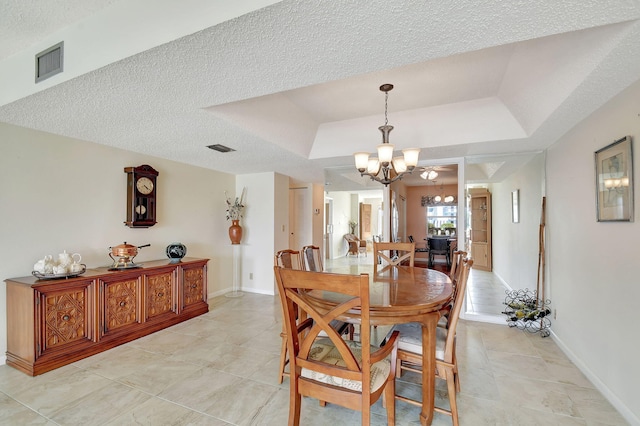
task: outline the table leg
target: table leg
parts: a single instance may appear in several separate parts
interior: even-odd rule
[[[423,355],[422,376],[422,390],[423,394],[422,403],[422,411],[420,415],[421,425],[431,425],[433,419],[435,390],[435,378],[436,362],[435,358],[436,338],[436,329],[439,316],[437,312],[427,315],[422,322],[422,351]]]

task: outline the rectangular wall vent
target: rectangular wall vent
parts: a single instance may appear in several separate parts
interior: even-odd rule
[[[57,44],[37,54],[35,58],[35,82],[37,83],[63,71],[63,51],[64,41]]]
[[[207,146],[209,148],[216,151],[224,153],[235,151],[235,150],[226,146],[219,144],[216,144]]]

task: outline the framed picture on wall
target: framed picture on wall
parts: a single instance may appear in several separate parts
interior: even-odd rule
[[[596,192],[597,222],[609,221],[633,221],[633,168],[632,145],[631,136],[626,136],[595,152]]]
[[[512,222],[515,223],[519,223],[519,190],[515,190],[511,192]]]

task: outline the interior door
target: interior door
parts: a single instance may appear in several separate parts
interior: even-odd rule
[[[290,196],[289,211],[289,229],[290,233],[289,238],[289,248],[296,250],[301,250],[305,239],[306,231],[311,229],[308,217],[305,213],[305,207],[307,199],[307,193],[306,188],[290,188],[289,192]]]
[[[372,212],[372,205],[370,204],[360,203],[360,216],[359,220],[360,224],[360,239],[366,240],[370,240],[372,236],[371,228]]]

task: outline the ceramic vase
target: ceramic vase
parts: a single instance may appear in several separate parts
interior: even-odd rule
[[[180,262],[183,257],[185,257],[187,250],[186,246],[178,242],[174,242],[167,246],[166,251],[166,256],[170,259],[170,263],[176,263]]]
[[[240,244],[240,243],[242,236],[242,228],[239,224],[239,220],[232,220],[232,224],[229,229],[229,236],[232,244]]]

